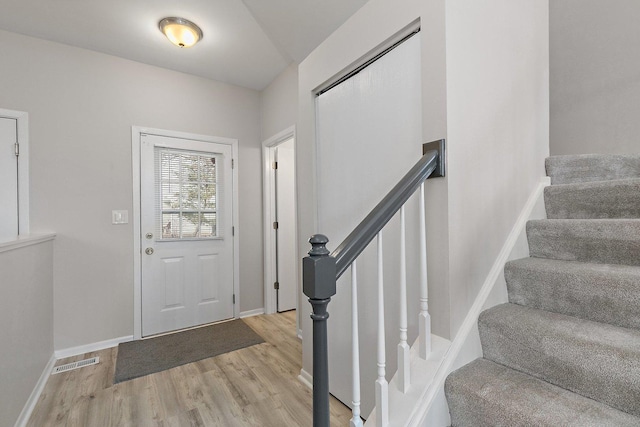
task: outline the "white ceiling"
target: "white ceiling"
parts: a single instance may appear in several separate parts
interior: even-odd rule
[[[0,0],[0,29],[63,43],[257,90],[262,90],[292,61],[299,63],[330,34],[369,0],[190,0],[181,2],[162,0]],[[171,44],[158,29],[158,21],[167,16],[178,16],[193,21],[202,28],[204,36],[201,42],[189,49],[180,49]]]

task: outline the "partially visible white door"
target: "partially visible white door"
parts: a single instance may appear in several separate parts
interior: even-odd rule
[[[199,325],[233,317],[233,273],[234,269],[232,217],[233,209],[232,149],[230,145],[143,134],[141,138],[141,237],[142,259],[142,335],[146,336]]]
[[[16,156],[15,145],[17,142],[17,119],[0,117],[0,202],[0,238],[15,238],[18,234],[18,157]]]
[[[279,286],[277,293],[277,311],[281,312],[296,309],[297,295],[297,272],[296,263],[298,262],[296,250],[296,216],[295,193],[295,162],[294,139],[292,138],[276,146],[277,167],[276,171],[276,210],[278,226],[276,231],[277,247],[277,279]]]

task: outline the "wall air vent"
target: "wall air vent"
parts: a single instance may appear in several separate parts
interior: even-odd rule
[[[99,363],[99,357],[94,357],[87,359],[62,365],[54,367],[53,372],[52,370],[52,375],[73,370],[84,367],[97,364]]]

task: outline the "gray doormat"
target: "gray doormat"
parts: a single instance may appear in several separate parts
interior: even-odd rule
[[[265,341],[241,320],[238,319],[231,321],[148,339],[128,342],[119,344],[118,349],[114,380],[114,384],[169,369],[174,367],[208,358],[264,342]]]

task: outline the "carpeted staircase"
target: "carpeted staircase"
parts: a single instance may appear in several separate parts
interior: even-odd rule
[[[452,373],[446,380],[445,387],[453,427],[544,426],[640,426],[640,157],[609,155],[550,156],[545,163],[552,185],[544,189],[545,205],[548,219],[531,221],[526,225],[531,258],[510,261],[504,267],[510,302],[484,311],[479,317],[478,324],[484,356]]]

